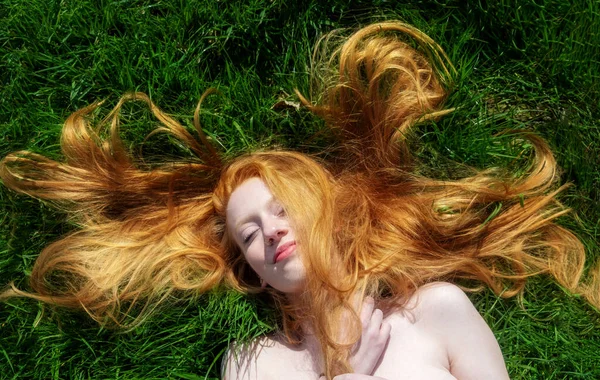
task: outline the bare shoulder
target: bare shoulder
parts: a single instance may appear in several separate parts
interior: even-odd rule
[[[424,285],[417,290],[409,302],[415,302],[415,307],[436,307],[443,308],[452,306],[454,307],[458,305],[456,303],[464,306],[473,304],[462,289],[455,285],[447,282],[435,282]]]
[[[287,379],[305,379],[309,376],[314,376],[316,370],[311,356],[302,348],[288,344],[281,339],[273,336],[264,336],[247,343],[233,343],[228,349],[222,362],[221,372],[223,380],[265,380],[286,378]]]
[[[426,285],[418,289],[406,305],[406,310],[414,314],[414,324],[445,347],[452,375],[461,379],[507,379],[508,376],[501,351],[492,331],[462,289],[455,285],[443,282],[439,282]]]
[[[440,339],[448,344],[448,340],[455,339],[455,334],[464,329],[468,329],[472,326],[480,326],[480,328],[489,330],[487,325],[473,304],[462,289],[453,284],[445,282],[435,282],[423,286],[417,290],[406,305],[406,309],[413,313],[416,325],[430,333],[435,335]]]
[[[427,321],[432,322],[441,320],[451,317],[463,318],[468,317],[474,317],[479,315],[473,304],[462,289],[455,285],[447,282],[434,282],[421,287],[414,293],[405,306],[404,310],[412,314],[415,320],[423,322]]]
[[[249,342],[234,342],[230,344],[225,354],[222,362],[221,371],[223,380],[252,380],[261,378],[257,371],[258,365],[258,358],[275,344],[266,337],[261,337]]]

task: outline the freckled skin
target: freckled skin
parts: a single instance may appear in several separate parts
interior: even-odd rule
[[[227,228],[244,255],[248,263],[257,274],[272,287],[285,293],[298,293],[302,288],[305,277],[305,269],[300,256],[300,247],[296,246],[295,251],[288,257],[274,264],[276,249],[286,243],[295,241],[294,231],[290,227],[289,221],[281,204],[277,201],[262,180],[258,178],[250,178],[233,191],[229,200],[226,212]]]

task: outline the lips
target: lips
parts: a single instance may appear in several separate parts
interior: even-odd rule
[[[288,257],[295,251],[296,247],[296,243],[295,241],[291,241],[283,244],[278,247],[275,254],[274,259],[274,263],[278,263],[278,262],[283,260]]]

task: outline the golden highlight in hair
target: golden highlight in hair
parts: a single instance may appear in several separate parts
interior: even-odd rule
[[[161,111],[144,93],[125,95],[106,119],[95,127],[88,119],[97,103],[71,114],[63,128],[61,141],[64,163],[25,151],[11,153],[0,162],[0,175],[7,188],[50,202],[68,211],[81,228],[43,249],[35,263],[30,280],[31,292],[12,287],[1,294],[2,299],[21,295],[56,305],[83,309],[100,324],[135,325],[169,298],[193,296],[222,285],[244,292],[262,292],[258,279],[228,235],[225,226],[225,208],[233,190],[248,178],[260,177],[285,208],[302,250],[302,259],[307,268],[306,288],[299,303],[291,304],[284,295],[269,289],[282,311],[284,331],[291,343],[301,340],[307,322],[321,343],[327,378],[350,371],[348,360],[351,346],[360,338],[360,321],[353,311],[352,298],[355,294],[376,296],[387,312],[402,306],[418,287],[433,281],[474,280],[474,291],[486,286],[505,298],[522,293],[528,277],[546,273],[574,294],[582,294],[593,306],[600,308],[600,281],[597,269],[586,282],[581,280],[586,256],[583,245],[573,233],[555,223],[555,219],[569,211],[555,197],[567,185],[557,186],[556,163],[546,141],[531,133],[519,133],[533,145],[533,158],[528,171],[519,177],[509,178],[490,168],[458,180],[441,180],[416,174],[406,137],[416,122],[449,113],[443,106],[453,69],[442,49],[423,33],[401,22],[386,22],[367,26],[348,37],[330,56],[317,62],[315,76],[322,84],[312,101],[298,94],[305,107],[323,118],[339,140],[333,159],[325,161],[292,151],[265,151],[248,154],[225,162],[201,131],[196,110],[195,123],[200,143],[181,124]],[[119,111],[125,101],[144,100],[166,130],[192,149],[201,161],[174,163],[148,168],[133,160],[119,137]],[[339,316],[349,311],[352,335],[347,341],[339,341]],[[334,39],[325,37],[315,52]],[[108,138],[101,138],[101,128],[108,129]]]

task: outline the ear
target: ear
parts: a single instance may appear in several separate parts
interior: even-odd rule
[[[267,283],[264,279],[260,278],[262,279],[260,279],[261,289],[265,289],[266,288],[268,284]]]

